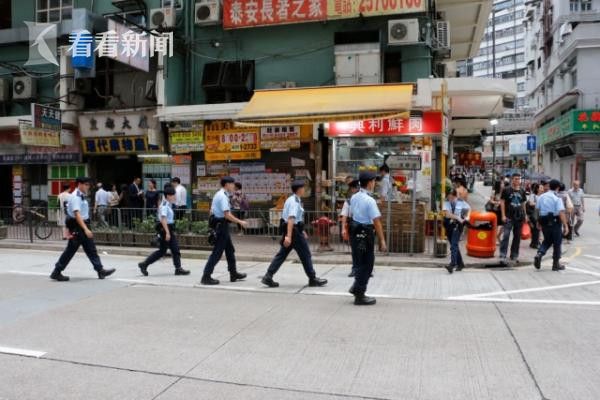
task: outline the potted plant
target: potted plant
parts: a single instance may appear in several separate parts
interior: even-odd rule
[[[178,236],[180,247],[184,248],[188,248],[192,247],[192,240],[189,234],[190,230],[190,224],[191,226],[190,220],[186,218],[183,218],[175,221],[175,229]]]
[[[190,237],[191,242],[191,246],[195,248],[209,247],[207,238],[208,238],[209,227],[207,221],[193,221],[190,225],[191,236]]]
[[[0,220],[0,239],[6,239],[8,236],[8,227],[9,226],[5,225],[3,220]]]
[[[150,216],[142,220],[136,219],[133,222],[133,231],[135,246],[138,247],[146,247],[150,246],[152,241],[156,235],[156,229],[155,231],[156,221],[154,217]]]

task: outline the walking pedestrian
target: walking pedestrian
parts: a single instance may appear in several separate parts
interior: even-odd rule
[[[235,190],[231,198],[231,207],[235,216],[240,220],[244,220],[246,213],[249,209],[249,204],[248,200],[246,196],[242,191],[243,185],[239,182],[235,182]],[[243,231],[242,227],[238,224],[239,235],[243,235]]]
[[[385,164],[379,167],[379,171],[381,178],[379,189],[379,203],[387,202],[389,198],[389,200],[393,200],[394,198],[393,184],[391,179],[389,166]]]
[[[518,264],[519,251],[521,236],[522,225],[527,222],[527,218],[525,205],[527,200],[525,191],[521,187],[521,175],[518,173],[513,173],[511,180],[511,185],[503,190],[501,200],[502,198],[501,207],[502,219],[504,226],[503,236],[500,247],[500,263],[507,266],[507,254],[511,232],[513,236],[510,252],[510,260]]]
[[[94,209],[93,213],[98,219],[99,225],[105,228],[109,226],[106,220],[108,212],[108,208],[110,200],[110,193],[104,190],[102,182],[97,182],[97,190],[95,196]]]
[[[230,204],[230,196],[234,189],[234,184],[235,180],[229,176],[221,177],[220,183],[222,187],[215,195],[212,201],[209,222],[210,227],[216,231],[216,240],[211,254],[205,266],[201,282],[201,284],[208,285],[218,285],[220,281],[211,277],[215,267],[225,251],[228,266],[228,270],[230,274],[230,282],[246,279],[246,273],[239,273],[236,268],[235,249],[233,245],[229,230],[229,222],[240,224],[244,229],[248,222],[239,220],[232,214]]]
[[[81,245],[97,273],[99,279],[103,279],[108,276],[114,273],[116,269],[104,269],[98,254],[93,238],[93,234],[89,227],[89,205],[86,199],[90,188],[90,179],[87,177],[80,177],[76,179],[77,188],[69,197],[67,203],[67,212],[66,225],[69,230],[71,235],[66,248],[56,263],[50,278],[59,281],[68,281],[69,277],[62,274],[62,273],[76,253]]]
[[[62,192],[58,195],[59,209],[57,215],[57,225],[62,227],[63,241],[69,239],[70,235],[68,230],[65,225],[66,215],[66,205],[71,193],[70,192],[70,184],[62,184]]]
[[[175,230],[173,205],[175,201],[176,191],[171,187],[164,190],[164,198],[159,207],[157,219],[157,229],[159,236],[159,249],[146,258],[146,260],[138,264],[139,269],[144,276],[148,276],[148,266],[159,260],[161,258],[166,255],[168,247],[171,251],[175,271],[175,275],[189,275],[191,271],[181,268],[181,255]]]
[[[461,271],[464,267],[464,262],[460,250],[459,243],[465,224],[468,220],[470,212],[470,207],[468,203],[459,197],[456,189],[453,189],[448,195],[443,207],[445,213],[444,224],[448,241],[450,244],[451,255],[450,264],[446,268],[451,275],[455,271]]]
[[[161,203],[160,198],[160,194],[156,187],[156,180],[150,179],[148,182],[148,187],[145,193],[145,206],[147,215],[152,216],[156,216],[158,207]]]
[[[568,230],[565,236],[566,241],[568,245],[572,239],[573,235],[573,217],[574,207],[572,202],[566,190],[566,185],[561,182],[559,187],[558,196],[563,202],[565,207],[565,211],[567,222]]]
[[[532,234],[531,237],[530,248],[537,249],[539,248],[540,240],[540,229],[538,229],[538,220],[536,211],[536,205],[540,195],[543,193],[543,186],[537,183],[533,183],[531,186],[531,192],[529,195],[526,208],[530,226]]]
[[[176,207],[176,219],[181,220],[184,216],[186,211],[187,205],[187,190],[184,185],[181,184],[180,178],[174,177],[171,182],[176,192],[175,209]]]
[[[574,224],[573,231],[578,238],[580,235],[579,230],[582,225],[584,221],[585,206],[584,199],[584,191],[580,187],[580,183],[578,180],[574,180],[572,188],[568,192],[569,197],[574,205],[573,214]]]
[[[494,184],[491,194],[490,198],[486,206],[486,211],[492,212],[496,214],[497,220],[497,236],[496,238],[499,244],[501,242],[503,235],[503,225],[501,207],[503,186],[503,180],[497,180]]]
[[[129,225],[130,229],[134,218],[141,220],[142,215],[142,211],[144,207],[144,192],[141,187],[141,178],[135,177],[132,183],[129,187],[128,198],[128,206],[130,209],[128,210],[129,216]]]
[[[375,201],[371,196],[375,186],[375,174],[368,172],[361,172],[359,176],[359,181],[361,189],[352,198],[350,204],[350,211],[352,216],[352,220],[350,226],[350,236],[353,255],[357,268],[354,284],[350,288],[349,292],[355,296],[354,305],[375,305],[376,299],[365,295],[367,287],[374,266],[375,256],[374,250],[376,233],[379,239],[379,249],[383,252],[387,251],[387,247],[383,232],[381,221],[381,214]]]
[[[345,200],[340,214],[342,222],[342,236],[343,240],[348,242],[350,240],[349,227],[351,219],[350,205],[350,201],[353,195],[357,193],[360,189],[359,185],[359,181],[350,177],[348,185],[348,192],[346,200]],[[356,264],[353,257],[352,262],[352,268],[349,277],[356,277]]]
[[[327,283],[326,279],[317,278],[313,265],[309,246],[307,240],[308,236],[304,229],[304,210],[301,199],[305,191],[305,183],[301,180],[295,180],[291,186],[293,194],[289,196],[284,205],[280,222],[280,233],[282,237],[280,249],[270,264],[266,273],[261,282],[265,285],[271,287],[278,287],[279,283],[274,281],[273,278],[293,248],[296,251],[302,263],[305,273],[309,279],[308,285],[312,287],[318,287],[323,286]]]
[[[543,231],[544,239],[534,259],[534,265],[536,269],[540,269],[542,258],[550,247],[553,247],[553,263],[552,270],[555,271],[565,270],[564,266],[560,264],[560,260],[562,252],[561,247],[563,236],[568,230],[567,220],[564,203],[558,196],[557,192],[560,188],[560,182],[552,179],[549,183],[549,190],[539,197],[536,207],[539,217],[539,228]]]

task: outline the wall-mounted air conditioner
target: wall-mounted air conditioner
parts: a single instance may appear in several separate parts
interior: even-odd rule
[[[419,23],[418,19],[404,19],[400,20],[392,20],[388,21],[388,45],[405,45],[420,43],[420,38]]]
[[[219,23],[221,19],[220,15],[221,13],[221,5],[219,0],[202,0],[195,4],[195,24],[200,25],[214,25]]]
[[[175,27],[176,13],[173,7],[167,7],[165,8],[158,8],[150,10],[150,14],[148,26],[149,29],[161,29]]]

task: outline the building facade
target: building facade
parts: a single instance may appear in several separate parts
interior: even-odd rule
[[[600,81],[597,71],[597,65],[600,55],[600,0],[542,0],[528,3],[526,14],[526,61],[527,91],[530,105],[535,109],[533,132],[538,136],[539,169],[544,173],[560,179],[568,185],[576,179],[582,182],[587,192],[600,193]]]

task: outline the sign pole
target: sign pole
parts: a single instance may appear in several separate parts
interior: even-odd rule
[[[391,245],[390,247],[391,229],[392,229],[391,224],[391,187],[389,191],[388,189],[387,204],[386,230],[386,242],[388,246],[387,253],[389,255]]]
[[[416,231],[415,233],[416,213],[416,200],[417,178],[417,171],[413,169],[412,173],[413,185],[411,198],[412,202],[411,228],[410,243],[410,255],[413,256],[414,254],[414,242]]]

